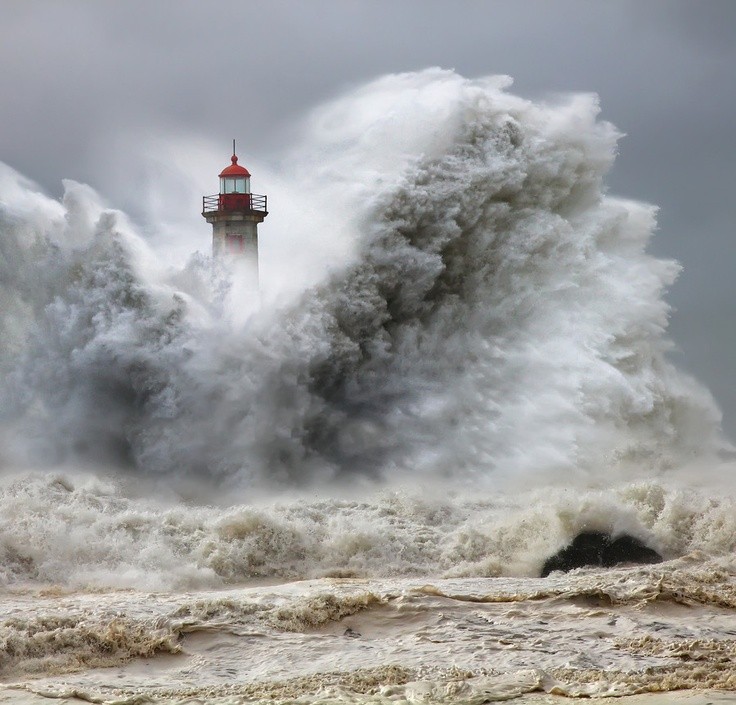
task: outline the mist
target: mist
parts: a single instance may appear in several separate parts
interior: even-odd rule
[[[595,95],[573,95],[539,104],[512,95],[507,77],[468,80],[450,71],[432,69],[380,78],[319,107],[305,123],[293,152],[296,172],[313,174],[312,186],[279,179],[281,199],[312,204],[309,220],[296,206],[277,226],[295,245],[282,272],[272,252],[262,306],[251,306],[238,295],[238,272],[215,266],[200,251],[181,267],[168,263],[163,239],[153,248],[122,213],[108,209],[89,187],[67,181],[61,204],[37,192],[27,180],[6,167],[3,178],[3,390],[5,461],[13,465],[99,464],[175,484],[194,480],[230,491],[235,488],[324,486],[354,481],[377,483],[461,478],[484,487],[516,482],[576,481],[592,486],[613,474],[654,476],[676,466],[715,458],[727,445],[720,434],[720,414],[709,392],[668,362],[666,290],[680,271],[676,263],[651,256],[646,249],[655,226],[655,207],[606,195],[604,178],[613,164],[619,132],[601,119]],[[261,226],[263,241],[278,240],[268,222]]]

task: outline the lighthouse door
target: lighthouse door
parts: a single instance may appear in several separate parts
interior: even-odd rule
[[[226,234],[225,239],[225,252],[232,254],[242,254],[245,250],[245,240],[241,235],[235,234]]]

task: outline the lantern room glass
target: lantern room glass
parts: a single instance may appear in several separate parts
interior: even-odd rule
[[[220,177],[220,194],[226,194],[237,193],[242,194],[249,193],[250,191],[249,177]]]

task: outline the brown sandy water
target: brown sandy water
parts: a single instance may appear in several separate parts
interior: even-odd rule
[[[736,703],[736,580],[730,565],[697,555],[655,566],[581,571],[544,578],[388,579],[384,580],[324,579],[274,585],[181,593],[142,593],[137,591],[53,592],[29,589],[6,592],[3,600],[3,687],[0,703],[36,703],[49,698],[107,703],[233,703],[254,702],[478,703],[515,699],[536,703],[561,702],[568,697],[621,698],[630,703]]]

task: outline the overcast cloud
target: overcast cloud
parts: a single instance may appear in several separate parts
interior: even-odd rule
[[[471,77],[496,73],[512,75],[517,93],[536,98],[569,91],[594,91],[600,95],[604,115],[627,134],[609,184],[612,192],[660,205],[660,231],[652,248],[656,254],[679,259],[686,269],[668,297],[676,309],[670,329],[680,350],[675,359],[711,387],[725,412],[724,428],[736,438],[736,329],[733,225],[736,217],[734,168],[736,99],[736,3],[729,0],[553,0],[447,0],[271,0],[267,2],[119,0],[4,0],[0,5],[0,159],[59,196],[62,177],[88,182],[110,202],[146,220],[138,200],[146,187],[144,166],[149,141],[172,135],[183,141],[222,142],[224,158],[233,135],[255,160],[283,168],[283,148],[303,114],[319,102],[379,74],[441,66]],[[211,174],[192,174],[192,180],[214,180],[219,161]],[[194,206],[191,222],[209,234]]]

